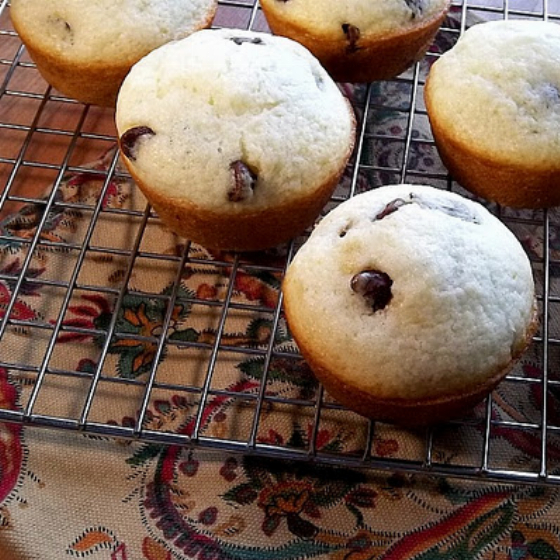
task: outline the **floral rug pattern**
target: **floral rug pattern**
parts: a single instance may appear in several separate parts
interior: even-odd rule
[[[39,235],[40,242],[25,268],[28,246],[45,214],[44,200],[28,204],[0,221],[0,317],[4,317],[19,276],[24,275],[0,347],[0,408],[12,411],[27,409],[43,362],[49,361],[32,413],[63,419],[78,419],[92,389],[95,397],[86,420],[121,428],[181,434],[216,441],[246,442],[254,433],[254,445],[359,458],[367,446],[368,424],[362,418],[336,407],[328,396],[317,425],[313,404],[319,395],[316,381],[297,351],[281,314],[276,318],[286,247],[239,259],[192,245],[166,231],[155,216],[150,216],[142,233],[145,201],[121,168],[104,184],[116,151],[112,148],[86,170],[63,177]],[[17,558],[51,560],[86,558],[109,560],[294,560],[306,558],[341,560],[560,560],[560,510],[558,488],[476,481],[334,466],[154,443],[1,424],[0,429],[0,539]],[[543,400],[547,398],[549,426],[560,427],[560,408],[555,384],[543,395],[541,349],[536,343],[515,370],[513,380],[502,383],[493,398],[490,466],[517,471],[538,471],[541,452],[540,420]],[[404,81],[375,85],[370,97],[381,107],[370,112],[357,191],[400,180],[394,169],[401,168],[408,122],[402,120],[411,94],[410,83]],[[437,464],[478,466],[484,439],[485,408],[481,405],[463,422],[443,427],[433,433],[433,459]],[[424,460],[427,434],[379,425],[372,436],[371,454],[373,458]],[[543,230],[533,215],[507,213],[503,214],[535,262],[536,279],[542,281]],[[421,173],[444,174],[424,122],[415,122],[407,167]],[[68,303],[63,302],[98,200],[101,208]],[[557,429],[548,433],[548,472],[560,472],[560,440]],[[559,217],[551,211],[550,251],[554,263],[560,258]],[[559,347],[552,345],[549,358],[549,379],[559,380]],[[359,112],[366,88],[343,86]],[[140,412],[151,373],[158,372],[140,425]],[[551,306],[550,336],[560,338],[558,311]],[[551,266],[551,292],[558,294],[559,267]],[[137,260],[130,266],[130,246],[142,234]],[[336,194],[347,197],[351,176],[345,176]],[[175,285],[178,264],[187,250],[186,263]],[[120,288],[128,286],[115,316]],[[223,315],[223,302],[230,296],[233,303]],[[98,386],[91,387],[97,370],[102,372]],[[263,391],[263,408],[254,405]],[[48,346],[56,331],[56,345]]]

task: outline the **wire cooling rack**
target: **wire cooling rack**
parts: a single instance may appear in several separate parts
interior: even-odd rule
[[[491,396],[467,417],[435,428],[408,431],[359,418],[333,401],[314,380],[286,331],[279,285],[288,262],[306,236],[270,252],[252,256],[215,254],[164,232],[158,219],[119,165],[111,110],[84,106],[50,89],[40,77],[10,24],[8,1],[0,3],[0,170],[3,189],[0,198],[0,421],[65,430],[78,430],[90,435],[133,438],[151,445],[189,445],[278,458],[392,471],[549,484],[560,483],[560,414],[556,398],[559,393],[560,300],[559,217],[554,210],[523,212],[488,206],[519,236],[531,258],[537,283],[541,328],[525,358]],[[395,80],[369,85],[340,85],[354,105],[358,119],[358,145],[330,207],[361,191],[391,182],[426,183],[461,192],[439,160],[427,122],[422,93],[428,67],[441,52],[451,47],[466,27],[484,19],[516,18],[559,19],[560,11],[553,3],[508,1],[454,4],[433,48],[421,63]],[[264,30],[268,29],[256,1],[220,1],[215,25]]]

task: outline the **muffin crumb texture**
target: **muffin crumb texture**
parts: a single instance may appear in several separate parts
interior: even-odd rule
[[[166,42],[181,38],[201,27],[205,27],[210,11],[214,12],[214,0],[95,0],[11,0],[11,14],[26,36],[32,36],[35,48],[48,51],[53,56],[60,56],[70,60],[93,64],[124,56],[131,59],[137,59]]]
[[[441,88],[442,94],[437,97],[437,111],[439,115],[445,114],[446,124],[466,141],[479,144],[480,149],[504,158],[511,154],[512,159],[523,153],[537,163],[560,157],[560,27],[554,23],[519,21],[482,23],[470,28],[454,47],[436,62],[436,70],[430,78],[430,88]]]
[[[10,15],[14,27],[43,78],[55,89],[69,97],[85,103],[114,108],[119,89],[131,66],[154,49],[168,42],[185,37],[197,30],[211,25],[217,9],[217,0],[11,0]]]
[[[343,82],[369,82],[393,78],[403,72],[423,57],[433,40],[448,10],[450,0],[386,0],[379,2],[364,0],[261,0],[261,5],[269,26],[273,33],[296,40],[308,48],[320,61],[334,79]]]
[[[149,130],[153,133],[139,137],[131,158],[135,172],[142,181],[154,186],[171,199],[188,199],[197,205],[214,211],[223,210],[234,213],[281,203],[311,191],[339,170],[353,142],[353,119],[348,103],[317,61],[302,47],[287,39],[237,30],[200,31],[185,40],[167,45],[152,53],[134,67],[121,89],[117,109],[117,127],[124,147],[135,130]]]
[[[362,35],[366,36],[375,35],[381,36],[389,32],[416,25],[419,20],[431,18],[447,6],[447,0],[389,0],[382,2],[371,2],[371,0],[354,0],[343,2],[339,0],[269,0],[265,3],[281,13],[289,14],[290,19],[298,22],[298,26],[311,29],[315,32],[327,35],[344,33],[350,42]]]

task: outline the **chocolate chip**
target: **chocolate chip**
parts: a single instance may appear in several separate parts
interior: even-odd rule
[[[467,206],[457,201],[451,201],[443,202],[430,200],[411,192],[408,200],[398,198],[391,201],[375,216],[375,220],[380,220],[395,212],[404,205],[415,204],[428,209],[443,212],[450,216],[466,221],[479,224],[479,220]]]
[[[126,131],[120,138],[120,146],[123,153],[129,160],[135,161],[137,156],[137,147],[138,142],[142,137],[155,135],[155,132],[150,128],[146,126],[137,126]]]
[[[383,210],[376,215],[375,219],[380,220],[389,215],[397,211],[403,205],[407,204],[407,201],[400,198],[397,198],[387,204]]]
[[[360,29],[354,25],[347,23],[342,24],[342,29],[345,35],[348,42],[346,49],[347,53],[351,53],[355,52],[359,49],[357,43],[360,37]]]
[[[411,19],[415,19],[415,18],[423,13],[424,8],[425,0],[404,0],[407,6],[411,11]]]
[[[351,289],[356,293],[362,296],[368,305],[372,308],[374,312],[384,309],[388,304],[392,298],[392,294],[391,287],[393,283],[392,279],[385,273],[377,270],[365,270],[351,277]]]
[[[230,164],[230,169],[232,173],[232,184],[227,194],[229,202],[238,202],[246,200],[252,196],[257,179],[257,175],[243,162],[240,159]]]
[[[233,37],[229,39],[235,43],[235,44],[240,45],[244,43],[259,44],[264,44],[263,40],[261,38],[255,37],[257,38],[241,37]]]

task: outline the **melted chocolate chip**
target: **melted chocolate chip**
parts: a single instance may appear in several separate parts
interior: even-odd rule
[[[345,50],[349,53],[357,52],[358,48],[357,43],[360,37],[360,29],[353,25],[345,22],[342,26],[343,33],[346,35],[346,40],[349,42]]]
[[[389,215],[397,211],[403,205],[407,204],[407,201],[400,198],[397,198],[387,204],[383,210],[376,215],[375,219],[380,220]]]
[[[374,312],[384,309],[388,304],[392,298],[392,294],[391,287],[393,283],[392,279],[385,273],[377,270],[365,270],[351,277],[351,289],[356,293],[362,296],[368,305],[372,308]]]
[[[239,202],[247,199],[251,197],[257,180],[257,175],[251,171],[249,167],[245,163],[240,160],[238,160],[230,164],[230,169],[232,173],[232,184],[227,194],[229,202]]]
[[[375,216],[375,220],[380,220],[392,214],[403,206],[411,204],[416,204],[422,207],[445,213],[450,216],[469,222],[478,224],[479,220],[467,206],[457,201],[450,201],[444,202],[429,200],[410,192],[408,200],[398,198],[391,201]]]
[[[235,43],[235,44],[240,45],[244,43],[259,44],[264,44],[263,40],[262,39],[257,37],[253,38],[245,37],[233,37],[229,39]]]
[[[138,141],[143,137],[152,136],[156,133],[150,128],[146,126],[137,126],[126,131],[120,138],[120,146],[123,153],[129,160],[135,161],[137,156]]]

